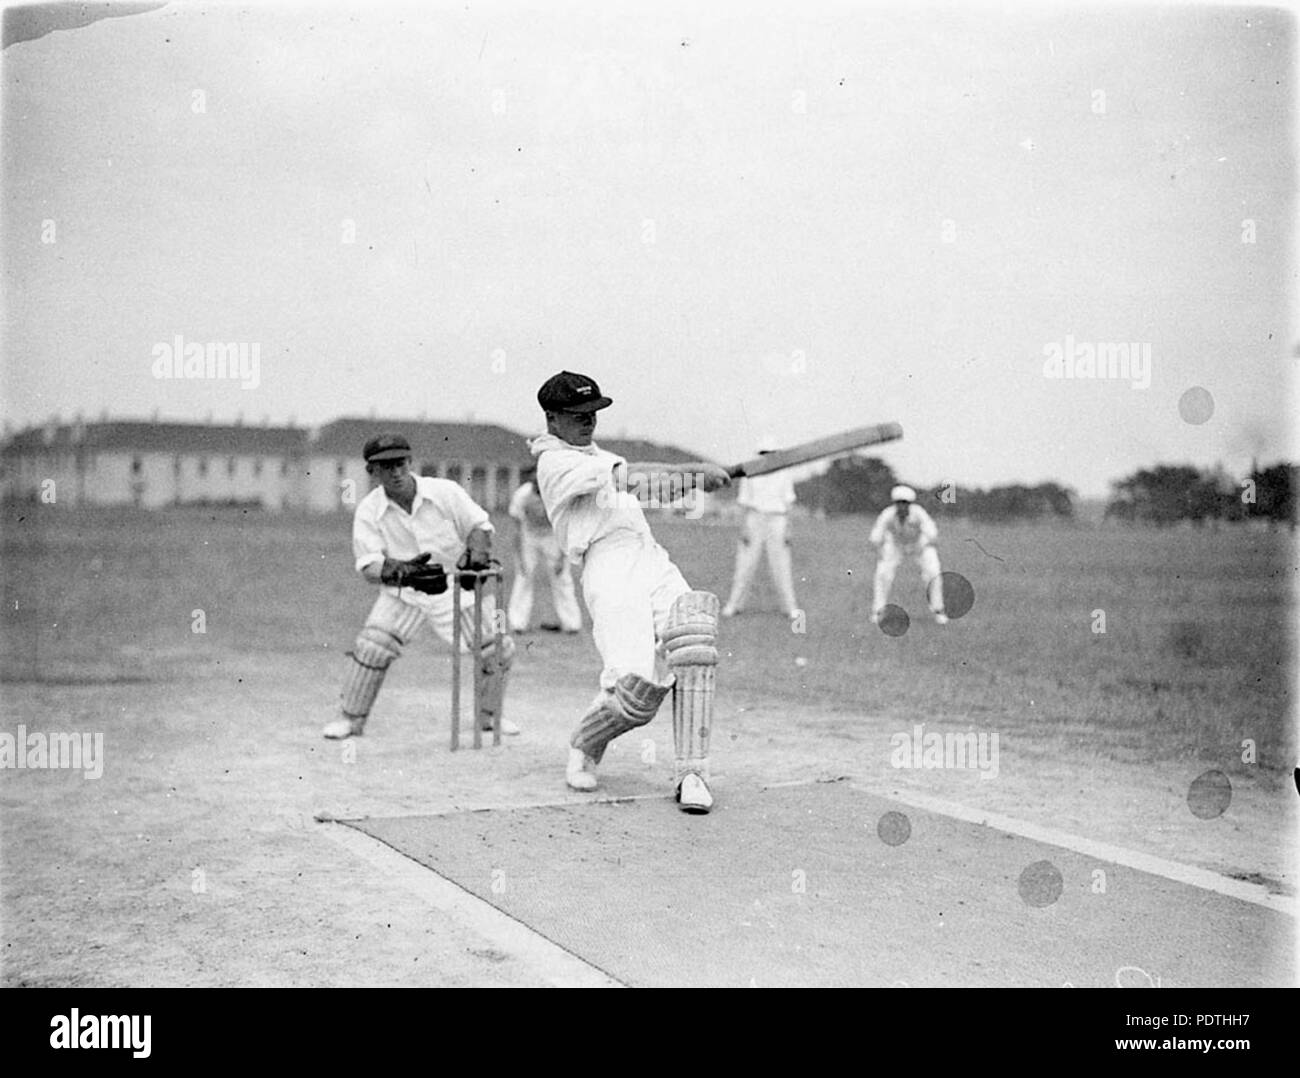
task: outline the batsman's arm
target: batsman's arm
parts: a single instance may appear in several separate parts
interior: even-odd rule
[[[688,489],[693,486],[695,477],[700,477],[706,493],[730,485],[731,479],[726,469],[714,463],[706,461],[692,461],[673,464],[658,462],[644,462],[628,463],[624,469],[615,468],[615,481],[621,487],[629,488],[642,484],[649,484],[652,489],[660,489],[662,484],[661,475],[678,475],[684,478],[678,489]],[[685,482],[689,476],[692,482]]]

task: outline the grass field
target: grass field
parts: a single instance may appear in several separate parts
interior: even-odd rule
[[[908,633],[889,638],[868,622],[872,570],[865,518],[796,521],[793,531],[796,584],[808,631],[792,634],[782,618],[762,572],[747,614],[725,624],[722,690],[737,703],[787,700],[888,717],[901,725],[928,718],[1068,738],[1124,760],[1159,760],[1191,754],[1229,768],[1240,761],[1242,740],[1255,741],[1258,767],[1281,776],[1295,763],[1292,588],[1297,570],[1293,541],[1286,533],[1069,527],[982,527],[955,522],[939,537],[944,570],[962,573],[974,586],[975,605],[963,619],[939,628],[929,619],[915,569],[900,567],[891,598],[913,616]],[[4,680],[72,684],[185,680],[215,670],[228,654],[282,654],[290,678],[295,656],[347,650],[371,601],[371,590],[351,571],[347,518],[270,515],[238,510],[76,511],[46,506],[8,510],[4,532]],[[728,526],[669,520],[655,523],[656,532],[694,586],[727,594],[736,531]],[[576,682],[594,681],[596,653],[585,635],[581,643],[549,652]],[[309,705],[327,711],[335,689],[321,688]],[[541,587],[535,622],[548,612],[546,589]]]
[[[350,568],[348,519],[220,511],[69,511],[54,507],[7,509],[3,548],[3,731],[102,731],[107,764],[99,782],[68,769],[0,771],[0,983],[10,986],[525,985],[549,983],[541,972],[335,843],[330,819],[386,819],[583,801],[562,783],[566,735],[595,687],[599,661],[589,636],[523,636],[506,704],[525,732],[495,750],[448,752],[447,657],[426,640],[414,642],[388,676],[365,737],[341,744],[320,738],[320,725],[335,714],[345,658],[374,594]],[[944,527],[944,567],[968,577],[976,594],[969,614],[943,628],[927,618],[916,574],[900,571],[892,599],[914,615],[909,632],[894,639],[871,626],[866,520],[797,521],[793,530],[798,597],[808,613],[807,633],[791,633],[763,581],[748,614],[724,623],[713,761],[724,808],[770,785],[850,780],[882,793],[931,796],[1209,870],[1293,896],[1296,811],[1289,769],[1294,761],[1290,536],[1256,532]],[[1001,734],[998,781],[971,770],[898,769],[890,760],[891,739],[914,725]],[[602,797],[670,797],[671,727],[662,715],[642,738],[616,740],[602,769]],[[662,520],[654,528],[695,586],[725,592],[731,579],[734,527]],[[1232,775],[1231,807],[1211,819],[1189,812],[1189,783],[1210,768]],[[940,950],[915,957],[939,982],[951,973]],[[1257,763],[1242,762],[1242,739],[1257,743]],[[1051,935],[1041,941],[1045,961],[1058,949]],[[1106,633],[1093,633],[1097,610],[1106,612]],[[923,873],[911,882],[920,896],[932,881]],[[1262,966],[1246,982],[1276,981]]]

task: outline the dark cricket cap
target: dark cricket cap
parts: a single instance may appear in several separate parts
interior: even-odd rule
[[[374,436],[366,442],[363,451],[363,456],[366,463],[404,459],[413,455],[409,443],[405,437],[395,434],[387,433]]]
[[[608,407],[613,403],[612,399],[601,395],[601,391],[594,380],[584,375],[566,371],[562,371],[548,379],[537,393],[538,402],[544,411],[557,412],[587,413]]]

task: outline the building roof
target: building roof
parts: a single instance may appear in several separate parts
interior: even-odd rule
[[[596,437],[595,442],[600,448],[622,457],[630,463],[647,462],[672,464],[700,460],[699,455],[688,452],[677,447],[635,439],[609,439]]]
[[[289,452],[300,452],[307,447],[308,432],[306,428],[141,421],[101,421],[83,423],[31,426],[16,433],[4,444],[5,455],[45,451],[70,452],[79,449],[85,451],[176,452],[253,455],[272,455]]]
[[[524,436],[497,425],[472,423],[428,422],[413,420],[340,418],[321,427],[311,445],[311,452],[320,455],[360,458],[365,441],[380,433],[396,433],[405,436],[410,443],[416,462],[450,459],[525,464],[532,460]]]
[[[359,459],[364,442],[379,432],[401,433],[410,441],[417,464],[453,460],[525,465],[533,461],[524,435],[493,424],[429,422],[411,420],[340,418],[321,427],[314,435],[306,428],[119,420],[30,426],[13,434],[4,444],[3,454],[8,457],[39,452],[103,451],[267,455],[298,453]],[[697,460],[698,456],[677,447],[633,439],[597,439],[599,446],[628,460],[675,463]]]

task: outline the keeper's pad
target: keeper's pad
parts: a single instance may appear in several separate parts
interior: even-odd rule
[[[709,776],[709,751],[718,653],[716,645],[719,605],[718,597],[711,592],[691,591],[678,597],[670,611],[662,639],[667,663],[674,677],[673,718],[676,776],[679,781],[687,772],[694,772],[707,780]]]
[[[629,672],[621,676],[611,690],[601,692],[581,720],[570,741],[572,747],[581,750],[595,762],[600,763],[607,746],[614,738],[652,721],[664,698],[672,688],[672,683],[660,685]]]
[[[503,635],[501,641],[501,652],[499,662],[494,640],[490,639],[484,643],[479,659],[482,676],[479,721],[481,729],[492,729],[495,725],[496,717],[502,713],[506,683],[515,653],[515,645],[512,636]]]
[[[356,640],[352,651],[347,654],[352,660],[341,693],[343,714],[358,726],[365,721],[382,685],[387,669],[400,655],[403,647],[412,637],[420,624],[423,614],[419,608],[404,603],[385,594],[381,595]]]

